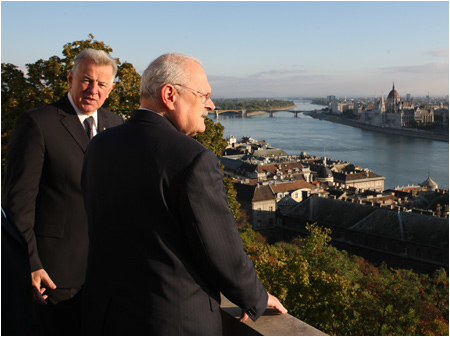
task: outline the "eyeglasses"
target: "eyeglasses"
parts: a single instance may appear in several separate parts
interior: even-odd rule
[[[202,104],[204,104],[210,99],[211,95],[212,94],[205,94],[199,91],[185,86],[180,84],[174,84],[172,85],[177,85],[183,87],[192,91],[195,93],[197,93],[201,99]]]

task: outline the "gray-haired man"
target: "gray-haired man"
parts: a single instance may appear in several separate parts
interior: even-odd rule
[[[38,315],[42,335],[79,335],[80,303],[80,290],[84,282],[86,269],[88,244],[87,221],[80,184],[82,164],[85,150],[92,136],[105,129],[123,123],[123,118],[101,107],[113,87],[117,68],[116,61],[103,51],[87,49],[77,55],[72,69],[67,76],[69,91],[62,99],[54,103],[22,113],[17,120],[7,151],[2,204],[9,212],[28,243],[33,294],[38,304]]]

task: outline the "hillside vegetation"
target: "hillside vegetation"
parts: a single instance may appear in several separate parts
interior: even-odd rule
[[[449,312],[449,292],[447,272],[443,269],[438,270],[432,275],[418,274],[410,270],[394,269],[382,264],[378,269],[360,257],[351,255],[344,251],[340,251],[329,245],[331,230],[313,225],[308,225],[309,237],[296,239],[294,243],[281,243],[274,245],[267,245],[261,236],[253,231],[250,225],[240,226],[240,232],[245,249],[253,261],[257,272],[267,291],[278,297],[288,310],[290,314],[330,335],[445,335],[449,334],[448,318]]]

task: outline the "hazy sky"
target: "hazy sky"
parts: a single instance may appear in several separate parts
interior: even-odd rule
[[[284,2],[266,1],[197,1],[135,1],[76,1],[72,2],[60,1],[1,1],[1,62],[14,64],[24,69],[25,64],[56,55],[62,58],[62,48],[65,43],[87,39],[90,33],[113,48],[112,56],[131,63],[140,74],[152,60],[165,52],[180,52],[193,55],[202,61],[213,90],[213,97],[225,97],[348,96],[373,96],[388,95],[394,81],[396,89],[402,97],[409,93],[415,96],[446,96],[449,92],[449,1],[404,1],[394,2],[288,1]]]

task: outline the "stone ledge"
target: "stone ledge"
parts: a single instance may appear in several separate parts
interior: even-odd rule
[[[255,323],[250,319],[243,323],[238,322],[242,312],[241,309],[228,300],[226,297],[222,296],[221,310],[223,325],[223,334],[229,336],[326,336],[328,335],[319,330],[288,314],[284,315],[275,314],[269,308]]]

